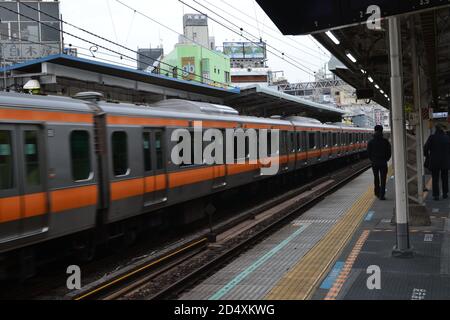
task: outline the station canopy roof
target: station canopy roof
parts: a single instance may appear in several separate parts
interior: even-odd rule
[[[93,60],[71,56],[64,54],[58,54],[49,56],[39,59],[31,60],[27,62],[6,67],[7,71],[16,71],[25,72],[31,74],[35,73],[37,74],[41,72],[41,64],[46,62],[67,67],[72,67],[81,70],[99,73],[129,80],[138,81],[175,90],[185,91],[218,98],[223,98],[239,94],[240,89],[235,87],[221,88],[197,82],[179,79],[142,71],[128,67],[105,63]],[[3,67],[0,72],[4,72]]]
[[[265,87],[256,84],[241,88],[241,94],[226,99],[225,103],[236,109],[243,115],[266,117],[278,116],[285,117],[296,115],[314,118],[323,122],[340,122],[342,117],[346,112],[334,107],[313,102],[291,95],[280,92],[276,90]]]
[[[368,8],[371,4],[379,4],[384,18],[393,14],[400,14],[402,25],[402,37],[404,88],[405,103],[411,103],[413,99],[413,86],[412,53],[417,53],[422,72],[420,87],[422,94],[430,96],[431,105],[422,107],[432,107],[437,111],[447,111],[450,101],[450,5],[439,1],[433,1],[421,2],[417,0],[401,1],[390,1],[375,0],[371,1],[349,0],[335,1],[340,4],[347,3],[348,10],[333,11],[333,7],[326,7],[326,1],[306,2],[302,1],[294,2],[288,1],[284,4],[267,0],[256,0],[284,34],[295,35],[309,33],[317,40],[342,63],[332,70],[338,77],[357,89],[370,88],[376,92],[373,100],[387,108],[391,107],[390,102],[384,95],[390,96],[390,69],[388,23],[387,18],[381,21],[382,30],[370,30],[366,24],[356,24],[362,22],[352,16],[354,7]],[[294,13],[307,14],[308,8],[312,10],[308,14],[318,16],[317,25],[309,25],[310,20],[299,19],[298,14],[294,20]],[[335,14],[337,20],[323,20],[323,14]],[[416,39],[416,50],[411,48],[414,31]],[[331,29],[334,40],[326,33],[326,29]],[[305,3],[316,3],[311,8],[305,7]],[[366,21],[371,15],[363,15]],[[339,29],[339,23],[346,25]],[[354,58],[355,62],[349,58],[349,54]]]

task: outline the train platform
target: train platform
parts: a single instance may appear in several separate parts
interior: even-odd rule
[[[373,196],[372,172],[369,170],[307,211],[300,217],[251,249],[180,297],[183,300],[355,300],[381,299],[410,300],[450,299],[450,200],[434,201],[428,194],[426,204],[431,214],[431,226],[423,227],[411,227],[411,243],[414,249],[414,257],[409,259],[395,258],[392,253],[396,240],[395,225],[391,225],[394,209],[394,177],[390,175],[388,184],[387,201],[380,201]]]

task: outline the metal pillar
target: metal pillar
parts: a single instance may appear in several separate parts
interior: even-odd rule
[[[6,63],[6,59],[4,49],[4,45],[2,44],[0,44],[2,48],[1,53],[2,51],[3,57],[3,61],[2,59],[3,65],[3,91],[7,92],[7,76],[6,67],[7,67]]]
[[[423,119],[421,105],[421,95],[419,59],[418,60],[416,42],[415,21],[414,16],[412,16],[410,20],[411,36],[411,43],[412,65],[413,79],[414,107],[416,115],[415,131],[416,147],[416,160],[417,196],[417,202],[422,205],[424,201],[423,193],[425,188],[424,183],[424,156],[423,149],[424,145],[423,132]]]
[[[402,65],[401,28],[399,17],[391,17],[389,20],[389,35],[390,49],[391,71],[392,119],[392,129],[395,152],[395,159],[394,163],[395,175],[396,221],[397,227],[397,244],[393,251],[393,255],[397,257],[402,257],[411,256],[412,252],[410,246],[408,218],[409,209],[408,206],[408,192],[406,162],[406,131],[405,118],[403,104],[403,88]]]

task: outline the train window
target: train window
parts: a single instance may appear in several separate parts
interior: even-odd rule
[[[245,158],[248,159],[250,158],[250,138],[247,136],[245,136]]]
[[[36,186],[40,185],[41,181],[40,165],[38,139],[38,131],[25,131],[24,134],[25,159],[26,179],[27,185],[32,186]]]
[[[143,135],[143,142],[144,162],[144,167],[145,171],[152,171],[151,154],[152,149],[151,148],[151,136],[150,132],[144,132]]]
[[[294,132],[290,132],[289,134],[290,138],[290,145],[291,143],[290,147],[291,147],[290,149],[290,153],[295,153],[296,151],[296,147],[295,134]]]
[[[309,145],[309,149],[312,150],[312,149],[316,149],[316,133],[312,132],[308,134]]]
[[[120,131],[115,131],[112,136],[112,142],[113,164],[113,171],[115,176],[120,176],[127,175],[129,170],[128,163],[128,147],[127,136],[126,132]]]
[[[287,132],[285,131],[281,131],[280,134],[280,140],[278,153],[279,155],[283,154],[287,154]]]
[[[11,131],[6,131],[2,130],[4,131],[0,131],[0,190],[6,190],[14,188],[13,171],[13,163],[12,144],[12,140]]]
[[[72,177],[74,181],[80,181],[89,179],[91,172],[90,146],[89,139],[89,133],[86,131],[73,131],[70,137],[71,157],[72,173]]]
[[[322,136],[322,147],[328,147],[328,135],[327,133],[323,133]]]
[[[155,133],[155,140],[156,160],[156,170],[160,170],[164,169],[164,163],[163,144],[163,132],[159,131],[158,131],[156,132]],[[194,154],[193,151],[192,154]]]
[[[272,155],[273,148],[272,147],[272,134],[270,130],[267,134],[267,155],[271,157]]]

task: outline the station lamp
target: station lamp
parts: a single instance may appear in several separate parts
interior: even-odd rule
[[[346,55],[348,59],[354,63],[358,62],[357,61],[357,59],[349,52],[347,52]]]
[[[339,39],[337,39],[337,38],[331,31],[327,31],[325,34],[337,45],[341,44],[340,43]]]

